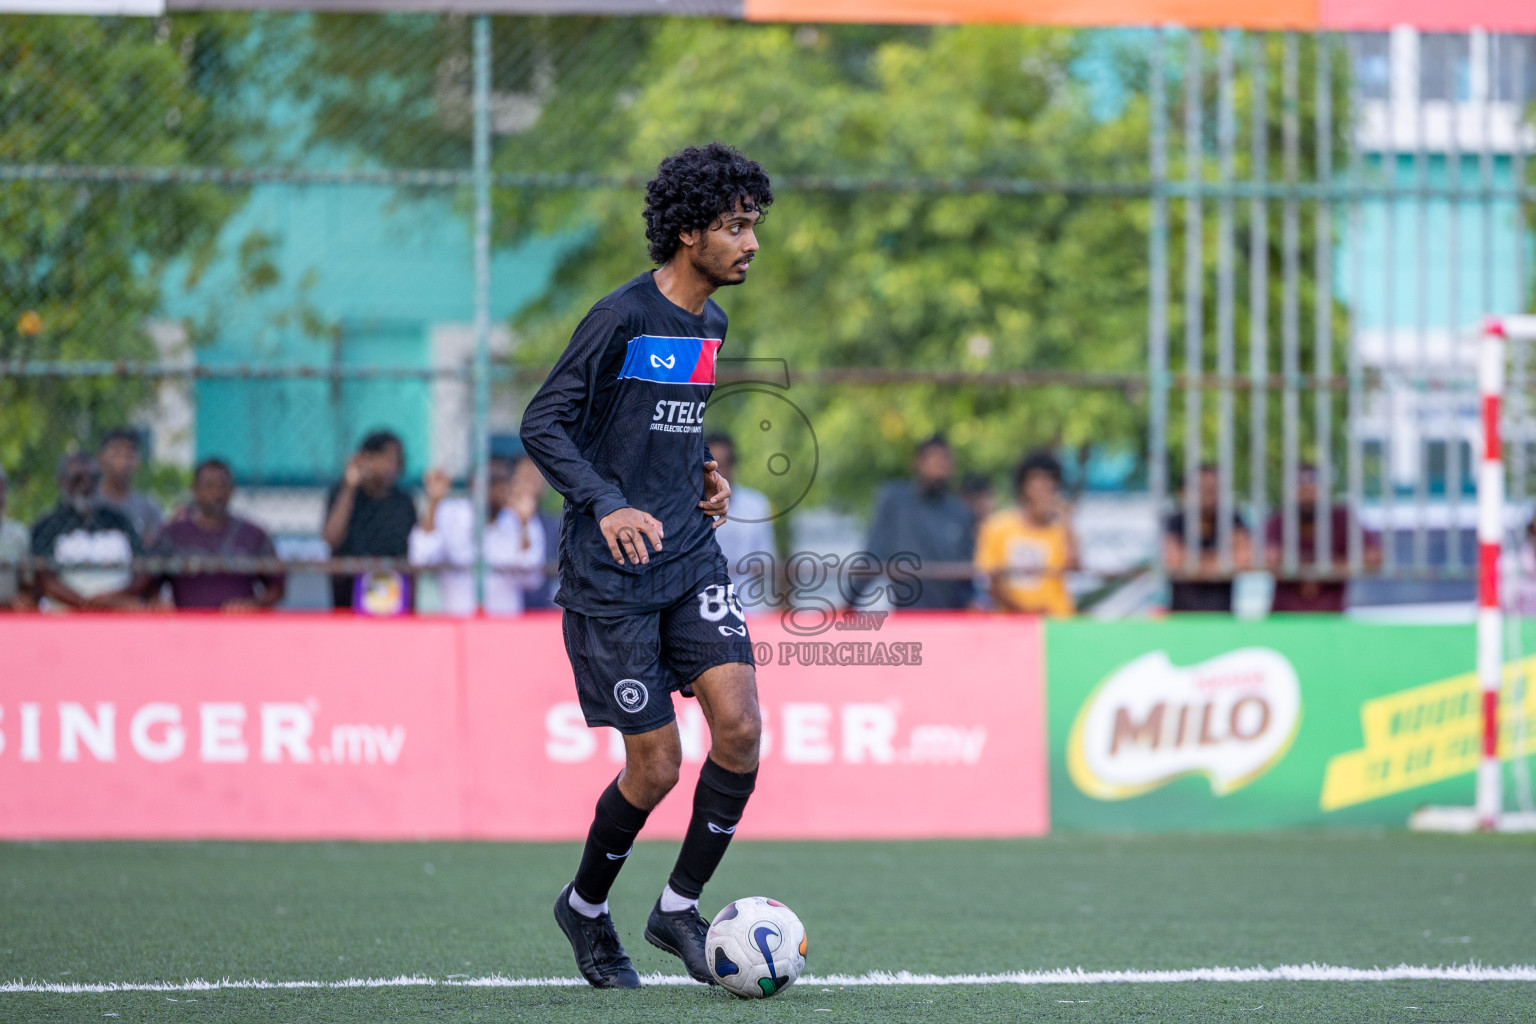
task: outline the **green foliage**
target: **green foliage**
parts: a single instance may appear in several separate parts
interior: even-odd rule
[[[760,234],[763,247],[747,286],[717,296],[733,318],[725,355],[785,359],[792,371],[845,366],[989,371],[1032,368],[1140,370],[1145,336],[1146,202],[1127,198],[897,190],[856,192],[783,189]],[[604,129],[614,141],[593,169],[628,174],[649,172],[662,154],[716,137],[763,162],[771,174],[899,179],[1022,178],[1070,180],[1123,178],[1145,150],[1145,106],[1137,101],[1113,122],[1091,117],[1086,87],[1068,73],[1080,37],[1054,29],[1006,28],[860,31],[674,20],[660,23],[632,78],[642,86]],[[788,395],[808,416],[819,439],[820,471],[812,503],[864,504],[878,480],[904,472],[915,441],[937,430],[948,431],[963,467],[1002,471],[1032,445],[1112,439],[1135,443],[1145,415],[1117,393],[914,385],[872,388],[795,386]],[[579,210],[592,227],[588,243],[569,254],[550,297],[521,320],[520,359],[547,366],[591,301],[647,266],[637,191],[587,192]],[[709,426],[753,437],[762,409],[745,402]],[[747,452],[742,477],[785,504],[794,485],[759,471]]]
[[[236,108],[242,45],[252,29],[250,16],[220,15],[179,20],[7,17],[0,35],[0,150],[8,164],[91,164],[157,166],[223,161],[250,126]],[[194,272],[211,258],[218,229],[244,198],[242,191],[215,185],[97,183],[50,178],[0,183],[0,360],[144,359],[155,354],[146,326],[159,301],[158,283],[171,260],[189,257]],[[101,431],[126,422],[153,394],[151,382],[126,379],[39,379],[0,377],[0,459],[13,477],[9,513],[26,518],[52,501],[55,459],[67,449],[92,446]]]
[[[644,181],[665,153],[716,137],[762,161],[780,185],[749,285],[717,296],[733,317],[725,358],[782,358],[792,371],[847,367],[956,371],[1075,370],[1141,373],[1146,367],[1149,202],[1133,195],[1008,194],[1008,188],[933,187],[933,183],[1014,179],[1142,183],[1148,176],[1147,33],[1107,36],[1037,28],[748,25],[699,19],[504,18],[492,22],[493,169],[502,174]],[[913,442],[938,429],[950,434],[962,466],[1001,478],[1026,449],[1041,444],[1145,450],[1146,405],[1141,395],[1102,389],[965,387],[951,385],[815,386],[799,383],[787,394],[815,428],[820,462],[812,502],[863,508],[879,480],[904,473]],[[315,103],[313,139],[387,166],[469,166],[472,33],[467,19],[317,17],[310,20],[310,51],[293,79],[300,96]],[[640,217],[641,191],[577,181],[573,185],[499,188],[494,195],[497,243],[582,228],[546,295],[518,318],[518,359],[526,366],[548,366],[592,301],[648,266]],[[766,471],[773,449],[760,423],[788,421],[777,398],[761,391],[714,403],[709,425],[738,439],[742,478],[785,507],[799,497],[803,477]],[[1298,208],[1298,368],[1315,373],[1314,207]],[[1266,369],[1280,373],[1284,326],[1282,205],[1269,204]],[[1203,368],[1216,370],[1216,202],[1206,201],[1200,245]],[[1263,36],[1268,178],[1283,179],[1281,36]],[[1249,348],[1247,202],[1234,203],[1235,368],[1242,373]],[[1315,168],[1314,39],[1304,37],[1298,55],[1299,176],[1309,181]],[[1170,202],[1171,367],[1183,369],[1183,201]],[[1202,175],[1217,178],[1215,38],[1204,37]],[[1182,178],[1183,42],[1168,38],[1171,176]],[[1246,49],[1237,60],[1235,179],[1248,178],[1251,80]],[[1094,82],[1079,62],[1091,48],[1099,78],[1112,73],[1128,102],[1109,115],[1092,104]],[[1347,62],[1338,47],[1333,59],[1335,167],[1344,155]],[[1270,393],[1266,443],[1271,467],[1280,463],[1280,400]],[[1201,418],[1203,457],[1211,458],[1221,426],[1208,393]],[[1182,404],[1174,394],[1169,441],[1176,476],[1182,465]],[[1232,435],[1242,462],[1248,449],[1248,402],[1239,392]],[[839,178],[888,183],[864,190],[795,187],[795,182]],[[1335,309],[1334,373],[1342,369],[1343,310]],[[1309,457],[1311,405],[1302,403],[1304,457]],[[808,462],[805,437],[789,443],[799,466]]]

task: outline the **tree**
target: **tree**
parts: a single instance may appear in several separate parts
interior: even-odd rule
[[[783,189],[761,232],[765,246],[746,287],[717,296],[733,318],[725,355],[783,358],[793,370],[855,366],[954,370],[1105,369],[1138,372],[1144,367],[1146,203],[1130,197],[898,188],[858,191]],[[869,179],[968,179],[1123,180],[1145,150],[1145,109],[1137,100],[1111,121],[1092,116],[1087,88],[1069,72],[1082,37],[1059,30],[1017,28],[851,31],[674,20],[660,23],[634,77],[644,86],[613,119],[618,145],[599,166],[613,173],[635,174],[682,145],[720,137],[761,161],[778,177],[843,175]],[[947,431],[963,465],[999,471],[1035,444],[1138,438],[1144,415],[1115,392],[1039,388],[1026,391],[917,384],[876,388],[794,387],[787,396],[806,413],[819,443],[819,475],[812,501],[862,507],[878,480],[904,472],[915,442],[936,430]],[[635,190],[588,191],[581,208],[590,241],[568,253],[553,293],[521,319],[520,359],[547,366],[590,301],[647,266]],[[768,449],[755,441],[776,400],[765,393],[710,414],[747,446],[741,476],[784,506],[802,482],[767,470]]]
[[[696,19],[496,19],[493,30],[494,169],[541,183],[495,191],[495,238],[504,245],[541,233],[575,234],[550,291],[516,319],[521,364],[548,367],[591,301],[646,267],[639,188],[597,184],[647,178],[661,155],[717,137],[761,160],[780,185],[750,285],[717,296],[733,317],[725,358],[781,359],[794,371],[847,367],[983,372],[1017,370],[1146,372],[1148,201],[1134,190],[1017,192],[1012,180],[1141,184],[1148,178],[1145,33],[1107,35],[1051,29],[761,26]],[[811,462],[810,430],[787,440],[761,426],[800,422],[782,400],[798,405],[815,434],[818,479],[812,500],[862,508],[880,479],[903,473],[914,443],[935,430],[947,431],[965,467],[999,475],[1034,445],[1103,446],[1145,451],[1146,403],[1115,389],[968,387],[929,383],[874,387],[796,385],[788,392],[736,390],[712,402],[710,428],[727,428],[744,448],[743,477],[785,507],[800,496],[802,475],[768,470],[774,444],[786,443],[799,467]],[[316,139],[343,143],[383,165],[468,166],[471,32],[463,19],[401,19],[367,22],[318,17],[306,88],[318,100]],[[1269,178],[1282,177],[1280,37],[1266,36]],[[1301,367],[1312,371],[1314,291],[1308,269],[1315,234],[1310,205],[1301,205]],[[1282,261],[1278,203],[1272,203],[1268,272],[1271,370],[1280,370]],[[1172,369],[1181,369],[1182,205],[1172,201],[1170,244]],[[1299,95],[1303,178],[1314,163],[1312,41],[1302,40]],[[1207,200],[1202,255],[1205,351],[1214,352],[1215,205]],[[1247,176],[1248,67],[1238,62],[1237,178]],[[1170,124],[1178,126],[1183,48],[1169,41]],[[1246,281],[1246,202],[1236,203],[1236,281]],[[1093,99],[1109,66],[1126,101],[1111,109]],[[407,97],[385,131],[364,113],[391,96]],[[1207,130],[1214,126],[1214,61],[1208,54],[1203,88]],[[1247,288],[1236,289],[1238,352],[1247,351]],[[1175,394],[1170,449],[1178,471],[1182,422]],[[1209,397],[1201,427],[1209,452],[1219,426]],[[1280,451],[1279,400],[1271,397],[1269,448]],[[1246,406],[1240,396],[1236,429],[1239,455],[1246,453]],[[817,187],[812,178],[884,183],[874,187]],[[1177,130],[1170,136],[1173,178],[1183,174]],[[1335,154],[1343,154],[1344,109],[1336,103]],[[1344,97],[1345,60],[1335,53],[1336,97]],[[1206,177],[1215,175],[1214,145],[1206,140]],[[1082,71],[1090,53],[1100,71]]]
[[[226,163],[251,123],[239,107],[239,89],[251,82],[241,67],[254,19],[244,14],[154,20],[65,17],[7,17],[0,39],[0,150],[8,164],[165,166]],[[157,308],[161,275],[172,260],[186,256],[194,273],[209,260],[218,229],[242,201],[243,191],[209,184],[107,182],[46,176],[0,183],[0,360],[144,359],[155,355],[145,324]],[[11,514],[34,515],[52,500],[55,459],[69,449],[92,444],[102,430],[124,423],[152,394],[150,381],[120,378],[48,379],[0,376],[0,460],[12,474]]]

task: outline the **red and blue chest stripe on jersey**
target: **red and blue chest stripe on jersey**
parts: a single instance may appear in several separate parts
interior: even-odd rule
[[[722,343],[721,339],[652,336],[642,335],[630,340],[619,377],[674,384],[714,384],[716,376],[716,355]]]

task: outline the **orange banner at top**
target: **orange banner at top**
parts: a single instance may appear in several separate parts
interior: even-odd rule
[[[1476,27],[1498,32],[1536,32],[1536,0],[1470,0],[1450,5],[1441,0],[1167,0],[744,0],[744,15],[748,20],[766,22],[800,21],[911,24],[1008,23],[1083,26],[1172,24],[1203,28],[1381,30],[1406,23],[1427,31],[1464,31]]]

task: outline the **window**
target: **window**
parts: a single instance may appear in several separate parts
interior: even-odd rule
[[[1445,100],[1468,101],[1471,94],[1470,40],[1466,34],[1424,33],[1420,38],[1419,90],[1421,100]]]
[[[1457,461],[1457,480],[1452,481],[1450,476],[1449,449],[1446,440],[1436,440],[1426,441],[1424,456],[1427,493],[1434,495],[1456,494],[1465,495],[1475,492],[1475,481],[1471,472],[1475,464],[1474,457],[1469,444],[1463,441],[1455,441]]]
[[[1536,97],[1536,38],[1504,35],[1495,35],[1490,38],[1491,81],[1494,101],[1524,103]]]
[[[1384,33],[1358,33],[1353,35],[1351,42],[1357,90],[1360,98],[1366,100],[1384,100],[1390,98],[1391,76],[1390,37]]]

